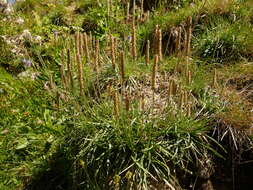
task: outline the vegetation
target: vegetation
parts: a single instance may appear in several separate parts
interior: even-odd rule
[[[252,17],[253,8],[251,0],[237,0],[221,1],[217,0],[137,1],[90,0],[82,1],[44,0],[46,1],[26,0],[16,2],[13,6],[13,11],[6,11],[8,7],[3,2],[3,12],[0,8],[0,174],[0,189],[8,190],[17,189],[77,189],[220,189],[220,184],[224,184],[224,189],[247,189],[252,183],[250,170],[253,166],[251,161],[253,156],[252,145],[253,105],[253,71],[252,58],[253,52]]]

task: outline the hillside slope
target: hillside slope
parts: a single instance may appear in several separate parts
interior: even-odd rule
[[[96,0],[75,1],[67,0],[23,0],[10,5],[0,1],[0,189],[6,190],[21,189],[33,190],[78,189],[229,189],[248,190],[252,185],[253,153],[252,149],[253,119],[253,6],[252,0],[156,0]]]

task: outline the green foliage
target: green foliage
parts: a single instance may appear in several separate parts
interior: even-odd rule
[[[166,11],[162,10],[153,13],[152,18],[143,24],[139,26],[138,31],[138,39],[142,44],[148,40],[152,40],[156,25],[160,26],[163,32],[163,36],[166,36],[168,39],[169,32],[171,28],[176,27],[180,25],[185,24],[186,21],[189,16],[193,16],[193,21],[197,15],[200,11],[202,7],[202,3],[198,3],[193,7],[186,7],[188,6],[178,9],[180,10]]]
[[[149,10],[153,10],[158,8],[160,7],[170,9],[179,9],[187,5],[191,2],[194,2],[191,0],[144,0],[144,8]]]
[[[203,153],[209,149],[202,140],[202,136],[207,129],[205,121],[195,120],[182,116],[173,117],[169,114],[165,119],[156,118],[147,122],[146,116],[134,111],[130,114],[125,113],[117,120],[111,119],[112,104],[104,103],[91,108],[86,107],[83,117],[74,128],[69,129],[68,134],[64,141],[68,143],[67,149],[75,159],[75,166],[79,170],[73,170],[73,174],[78,181],[74,182],[81,188],[102,189],[112,188],[118,185],[122,188],[132,186],[138,188],[146,188],[151,184],[153,180],[163,181],[170,184],[174,184],[175,176],[174,169],[185,171],[189,172],[187,166],[189,163],[197,162],[205,157]],[[131,173],[131,178],[126,177]],[[118,175],[119,181],[115,180]]]
[[[50,12],[49,16],[48,14],[49,24],[52,24],[58,26],[66,26],[70,24],[70,23],[67,17],[68,15],[66,10],[64,6],[58,6],[56,10],[54,12]]]
[[[0,66],[7,65],[9,64],[13,61],[14,57],[13,52],[12,54],[11,49],[10,47],[2,37],[0,37]]]
[[[50,148],[55,140],[55,138],[61,134],[61,125],[64,119],[62,116],[57,116],[56,112],[52,111],[49,101],[51,97],[45,94],[42,83],[29,80],[12,79],[13,77],[1,69],[0,71],[1,75],[0,80],[1,87],[0,102],[1,100],[0,109],[0,124],[1,128],[0,137],[0,172],[1,170],[0,179],[0,186],[5,186],[6,189],[14,189],[18,186],[22,185],[22,181],[27,181],[31,174],[31,170],[36,162],[44,158],[40,155],[50,153]]]
[[[248,26],[240,24],[232,24],[225,22],[219,22],[219,25],[216,25],[216,27],[211,27],[207,29],[200,37],[196,39],[194,46],[198,55],[203,58],[208,58],[212,62],[227,63],[233,61],[238,61],[243,58],[247,58],[251,55],[252,51],[253,39],[251,33],[251,28]]]
[[[85,1],[80,1],[77,3],[78,7],[75,11],[78,13],[84,14],[88,12],[94,8],[96,8],[98,5],[97,1],[89,0]]]
[[[102,5],[98,5],[95,7],[90,7],[88,12],[85,15],[83,20],[82,27],[83,31],[87,33],[91,32],[95,35],[100,37],[105,34],[108,30],[107,15],[107,10],[104,8],[102,8]]]
[[[65,26],[67,25],[67,21],[66,23],[64,16],[64,12],[60,11],[58,12],[56,12],[52,15],[51,15],[49,19],[51,20],[51,24],[53,24],[59,26]]]
[[[31,13],[36,7],[37,5],[38,7],[38,1],[36,0],[27,0],[23,1],[18,1],[15,5],[15,10],[18,11],[26,13]]]

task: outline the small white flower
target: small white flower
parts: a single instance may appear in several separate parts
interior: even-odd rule
[[[42,37],[37,35],[35,37],[34,35],[34,39],[33,37],[35,43],[41,43],[42,39]]]
[[[32,65],[32,61],[28,59],[24,59],[26,58],[22,59],[22,63],[23,63],[25,67],[31,67]]]
[[[19,79],[20,78],[25,78],[29,77],[30,74],[29,71],[25,71],[18,74]]]
[[[6,39],[6,42],[8,45],[12,44],[10,40],[8,39]]]
[[[7,39],[5,35],[1,35],[0,37],[4,39],[3,40],[7,41],[5,40]]]
[[[34,80],[39,76],[39,72],[32,72],[31,70],[27,70],[27,71],[22,72],[19,74],[18,75],[19,78],[30,78],[30,79]]]
[[[17,48],[13,48],[11,51],[12,53],[17,54],[18,53],[18,49]]]
[[[24,23],[24,19],[20,17],[16,20],[16,22],[17,24],[22,25]]]
[[[31,74],[31,79],[34,80],[39,76],[39,73],[37,72],[35,72]]]
[[[40,125],[44,123],[42,120],[39,119],[36,121],[38,125]]]
[[[21,39],[25,39],[30,40],[32,39],[32,36],[29,30],[27,29],[25,29],[21,35]]]
[[[46,90],[50,90],[50,87],[48,86],[50,86],[48,81],[44,83],[44,89]]]
[[[191,2],[193,3],[190,3],[190,7],[195,7],[195,3]]]
[[[27,29],[26,29],[22,32],[25,34],[29,33],[30,35],[30,31]]]

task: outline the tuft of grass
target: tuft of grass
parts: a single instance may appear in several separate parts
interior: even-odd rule
[[[204,152],[213,150],[205,144],[211,139],[204,134],[207,129],[205,120],[196,120],[183,116],[179,115],[175,117],[169,114],[163,119],[159,118],[155,118],[152,120],[145,120],[146,116],[134,111],[126,113],[123,112],[119,117],[112,119],[112,105],[106,102],[91,108],[87,107],[82,119],[78,125],[71,129],[66,137],[65,142],[67,142],[70,153],[75,159],[73,169],[74,183],[81,188],[103,189],[120,187],[146,189],[150,186],[160,182],[167,186],[179,186],[179,184],[175,184],[175,179],[176,175],[175,170],[179,170],[189,173],[194,172],[186,166],[207,158]]]
[[[211,62],[226,63],[233,61],[239,61],[243,59],[251,59],[252,51],[253,39],[251,33],[251,27],[243,24],[231,24],[227,22],[220,21],[218,25],[214,24],[213,27],[206,29],[206,31],[197,38],[195,38],[194,43],[195,53],[201,57],[206,59]]]

